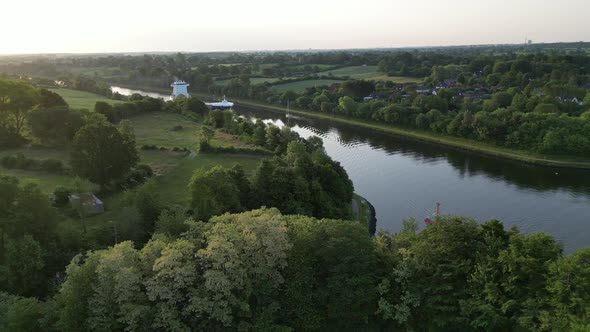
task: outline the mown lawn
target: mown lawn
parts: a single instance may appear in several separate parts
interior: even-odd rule
[[[334,83],[341,83],[341,80],[321,79],[315,80],[305,80],[287,83],[272,86],[272,89],[280,93],[287,91],[291,91],[299,93],[304,92],[306,88],[313,87],[328,86]]]
[[[101,101],[113,104],[121,101],[112,100],[100,95],[88,92],[83,91],[60,88],[57,89],[49,89],[52,91],[62,96],[72,109],[84,109],[93,110],[96,102]]]

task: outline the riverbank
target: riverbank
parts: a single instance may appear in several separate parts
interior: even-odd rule
[[[354,192],[352,202],[352,212],[355,218],[359,221],[367,225],[368,230],[370,235],[374,236],[376,232],[376,222],[377,224],[376,216],[376,212],[374,207],[367,199],[355,193]]]
[[[575,157],[542,155],[536,154],[526,151],[510,149],[468,139],[436,134],[428,132],[402,128],[380,123],[337,115],[317,113],[293,108],[289,112],[316,118],[329,120],[349,125],[365,127],[412,140],[449,147],[455,149],[494,157],[516,162],[551,167],[585,169],[590,169],[590,159],[584,159]],[[245,99],[235,98],[230,98],[235,102],[247,106],[282,112],[286,112],[288,108]],[[138,86],[123,85],[119,86],[131,89],[142,89],[164,93],[169,90]],[[213,100],[217,98],[211,94],[201,93],[191,93],[203,99]]]
[[[379,123],[336,115],[331,115],[294,109],[289,109],[289,112],[317,118],[329,120],[341,123],[369,128],[406,138],[427,143],[443,145],[455,149],[477,153],[513,161],[543,166],[567,168],[590,169],[590,159],[581,159],[573,157],[547,156],[533,154],[529,152],[504,148],[481,142],[449,136],[444,136],[426,132],[401,128]],[[247,106],[260,108],[277,111],[287,112],[287,108],[248,100],[232,98],[232,101]],[[195,93],[193,94],[202,98],[212,98],[211,95]]]

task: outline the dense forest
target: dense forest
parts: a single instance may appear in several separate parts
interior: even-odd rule
[[[381,233],[371,239],[362,225],[354,222],[329,219],[316,219],[300,215],[282,215],[277,209],[265,209],[237,214],[225,214],[203,222],[188,218],[183,224],[184,232],[174,236],[169,225],[186,220],[183,214],[172,211],[160,216],[157,231],[142,248],[129,241],[121,242],[107,249],[90,251],[76,255],[68,266],[54,296],[41,299],[5,294],[0,295],[0,326],[9,331],[124,331],[233,330],[357,330],[532,331],[586,331],[589,327],[590,251],[584,249],[564,258],[559,244],[546,234],[524,235],[516,230],[505,230],[501,222],[494,220],[481,224],[467,218],[442,217],[419,233],[415,221],[408,221],[398,234]],[[42,251],[32,235],[28,235],[9,246],[8,266],[18,266],[19,275],[10,275],[14,289],[27,296],[35,293],[30,279],[42,268]]]
[[[514,228],[507,230],[499,219],[481,222],[462,216],[437,216],[429,225],[406,219],[399,233],[377,232],[353,210],[354,186],[343,167],[326,154],[321,138],[303,138],[286,126],[281,127],[237,116],[230,110],[209,110],[198,94],[169,101],[135,94],[127,97],[111,93],[109,83],[166,89],[174,76],[189,81],[196,92],[242,98],[482,141],[529,152],[583,158],[590,154],[590,58],[586,43],[521,47],[507,46],[406,50],[367,50],[312,52],[17,56],[0,58],[0,140],[0,331],[420,331],[590,331],[590,248],[564,255],[562,245],[547,233],[525,234]],[[90,109],[74,108],[57,92],[69,89],[94,93]],[[283,84],[335,80],[328,86],[309,86],[297,91],[279,89]],[[353,68],[363,72],[374,69],[379,78],[339,75]],[[144,139],[161,131],[172,142]],[[141,128],[140,121],[157,124]],[[174,140],[182,134],[189,142]],[[416,79],[400,83],[402,77]]]

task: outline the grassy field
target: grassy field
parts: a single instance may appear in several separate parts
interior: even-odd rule
[[[113,100],[93,93],[75,90],[60,88],[58,89],[49,89],[52,91],[62,96],[71,108],[78,109],[84,109],[93,110],[96,102],[101,101],[113,104],[121,101]]]
[[[198,142],[200,124],[190,120],[178,114],[166,113],[159,112],[140,115],[128,119],[135,132],[136,140],[138,146],[147,145],[156,145],[159,147],[165,147],[169,148],[176,147],[192,149],[196,149]],[[172,130],[177,126],[182,126],[181,130]]]
[[[287,68],[294,69],[302,69],[308,66],[312,67],[312,68],[317,66],[321,71],[329,70],[335,67],[335,65],[325,64],[301,64],[303,65],[298,65],[290,66]]]
[[[388,76],[377,72],[377,66],[353,66],[349,67],[345,67],[333,70],[322,72],[319,74],[326,75],[332,74],[334,76],[348,76],[355,79],[376,80],[389,80],[393,81],[397,83],[404,83],[419,82],[422,80],[417,78],[405,77]]]
[[[311,87],[328,86],[334,83],[338,83],[343,82],[339,80],[321,79],[317,80],[305,80],[287,83],[281,84],[276,85],[272,86],[272,89],[280,93],[287,91],[291,91],[299,93],[303,92],[307,88]]]
[[[0,166],[0,174],[15,176],[23,183],[35,183],[39,185],[42,191],[48,194],[52,193],[55,188],[60,185],[74,187],[77,181],[75,177],[65,174],[57,174],[45,172],[14,169],[7,169]],[[59,160],[67,166],[69,163],[69,151],[66,149],[32,148],[22,147],[24,148],[6,150],[0,151],[0,158],[9,155],[20,153],[29,158],[40,159],[46,159],[50,158]],[[87,181],[78,179],[83,188],[93,189],[96,186]]]
[[[142,160],[146,162],[154,169],[160,169],[163,162],[167,164],[165,171],[155,176],[149,185],[153,185],[158,194],[160,202],[167,206],[178,204],[187,206],[190,202],[190,192],[188,186],[190,179],[195,171],[202,168],[209,169],[218,165],[229,168],[236,164],[242,165],[248,176],[251,176],[255,171],[260,161],[260,156],[234,154],[199,154],[193,157],[184,155],[174,154],[164,151],[144,151],[142,154]],[[127,212],[126,208],[128,204],[124,198],[126,193],[118,193],[103,200],[105,205],[105,213],[87,218],[89,227],[102,228],[109,220],[122,220]]]
[[[128,119],[134,130],[137,145],[140,147],[143,145],[155,145],[159,147],[171,148],[176,147],[194,150],[198,149],[199,136],[201,124],[193,121],[179,114],[158,112],[139,115]],[[210,143],[214,146],[223,146],[232,145],[235,147],[249,147],[248,145],[230,135],[220,132],[216,132]],[[173,129],[178,126],[182,127],[182,129]]]
[[[280,80],[279,78],[271,77],[252,77],[254,78],[250,78],[250,84],[253,85],[257,84],[266,83],[266,82],[271,83],[276,82]],[[227,80],[223,80],[215,81],[215,85],[221,86],[225,85],[231,81],[228,78]]]
[[[188,203],[189,196],[188,185],[190,179],[195,170],[202,168],[208,169],[218,165],[225,167],[231,167],[236,164],[241,164],[248,175],[252,175],[259,163],[261,158],[260,156],[233,154],[199,154],[194,157],[187,156],[181,159],[176,166],[163,175],[156,178],[158,192],[165,204],[181,204]]]

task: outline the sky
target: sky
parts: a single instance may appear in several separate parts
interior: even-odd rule
[[[557,1],[535,0],[369,0],[358,1],[310,0],[281,1],[277,0],[214,0],[201,1],[177,0],[173,1],[135,0],[1,0],[0,5],[0,54],[31,53],[61,53],[179,51],[183,52],[275,50],[294,49],[326,49],[392,47],[521,43],[527,37],[535,42],[590,41],[590,0],[563,0]]]

